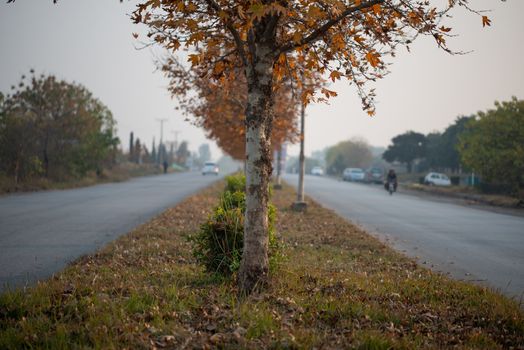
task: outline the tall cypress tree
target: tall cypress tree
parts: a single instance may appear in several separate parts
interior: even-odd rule
[[[134,136],[133,132],[130,132],[129,149],[129,161],[133,161],[134,159]]]

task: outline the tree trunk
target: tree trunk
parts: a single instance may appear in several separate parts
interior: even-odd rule
[[[255,50],[256,54],[252,58],[250,63],[246,68],[246,74],[248,86],[248,99],[246,111],[246,205],[244,228],[244,241],[242,261],[238,275],[238,280],[240,291],[245,294],[249,293],[258,287],[262,286],[267,282],[269,265],[268,252],[268,191],[269,181],[272,171],[270,135],[273,116],[272,111],[273,94],[272,90],[273,78],[273,62],[271,46],[258,43]]]

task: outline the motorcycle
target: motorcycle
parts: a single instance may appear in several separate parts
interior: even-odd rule
[[[396,191],[395,187],[395,182],[393,181],[387,181],[385,184],[385,188],[389,193],[391,195]]]

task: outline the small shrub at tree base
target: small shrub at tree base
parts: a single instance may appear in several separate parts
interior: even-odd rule
[[[190,238],[193,243],[193,254],[199,263],[205,266],[206,270],[225,276],[231,275],[239,269],[242,256],[243,246],[244,221],[245,209],[245,175],[235,175],[226,177],[226,190],[222,193],[219,204],[206,222],[202,224],[198,233]],[[276,208],[270,204],[268,213],[269,223],[269,244],[270,266],[274,266],[279,257],[279,244],[275,234]]]
[[[246,183],[246,179],[245,175],[240,174],[236,175],[226,176],[226,186],[225,191],[234,192],[243,192],[245,191]]]

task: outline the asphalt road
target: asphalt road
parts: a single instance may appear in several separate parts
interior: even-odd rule
[[[45,278],[62,269],[71,261],[81,256],[92,252],[144,222],[198,190],[217,180],[217,176],[206,176],[193,172],[135,178],[127,182],[105,184],[77,189],[8,195],[0,197],[0,291],[8,287],[18,287],[31,284],[37,280]]]
[[[524,217],[501,214],[486,210],[438,200],[432,200],[430,196],[417,196],[404,194],[400,192],[391,196],[379,185],[369,185],[344,182],[330,178],[306,176],[305,183],[305,192],[318,202],[380,237],[392,246],[435,270],[447,273],[458,279],[476,282],[490,286],[520,301],[524,294]],[[297,175],[287,175],[283,179],[295,186],[298,180]]]

